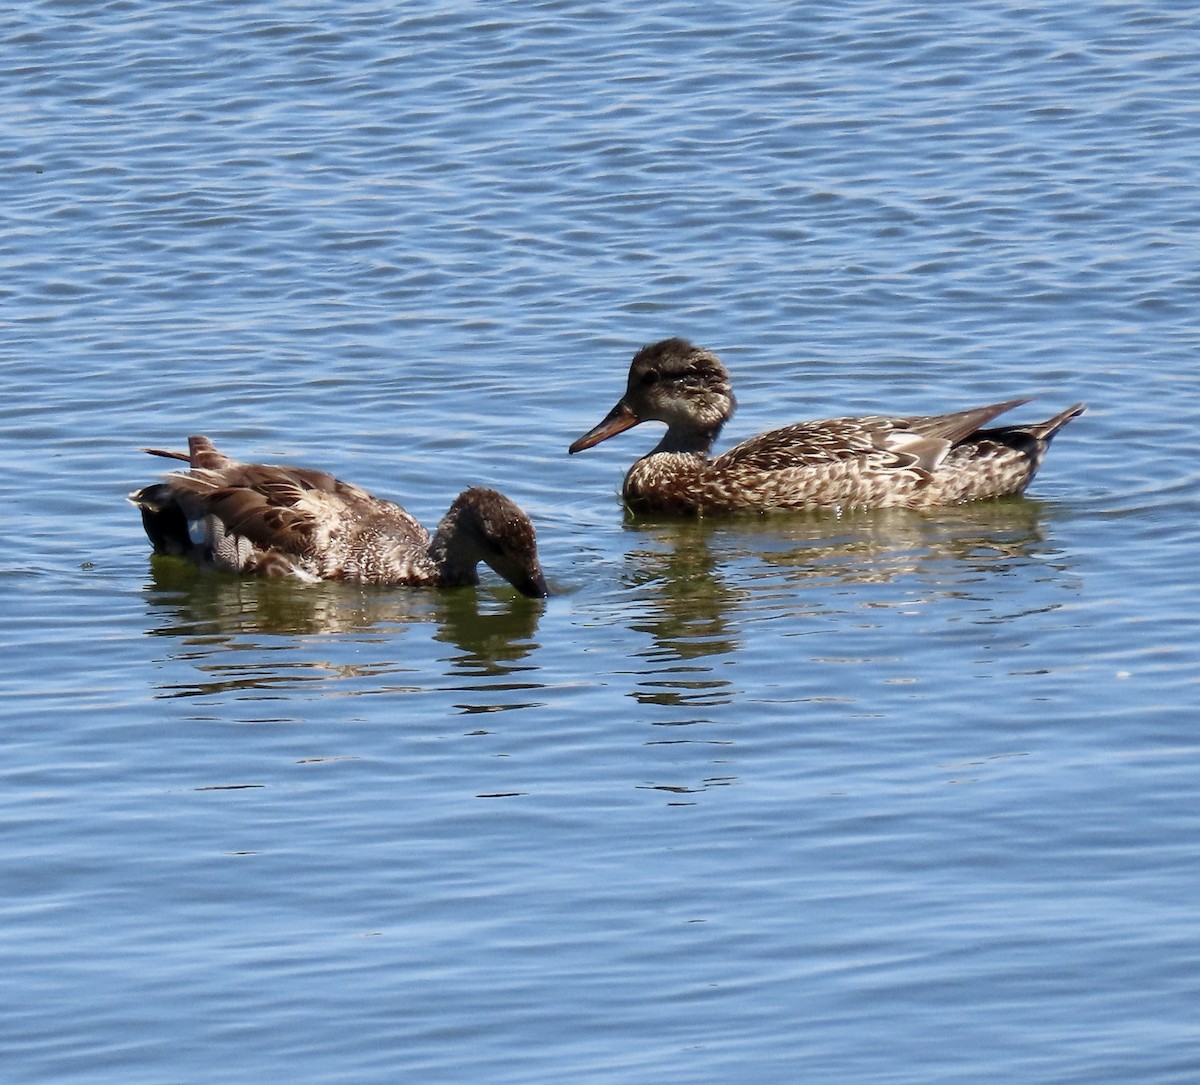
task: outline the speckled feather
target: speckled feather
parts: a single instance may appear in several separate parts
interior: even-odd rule
[[[799,423],[753,437],[711,460],[709,454],[715,439],[736,407],[728,375],[716,355],[679,338],[642,348],[632,362],[626,393],[604,420],[570,446],[575,453],[645,420],[666,421],[668,429],[656,449],[635,463],[626,476],[623,493],[627,505],[636,511],[693,514],[738,511],[807,508],[927,507],[996,497],[1022,492],[1036,474],[1053,434],[1085,409],[1080,403],[1041,423],[982,429],[994,418],[1028,400],[1016,399],[982,407],[931,416],[841,418]]]
[[[130,494],[130,500],[141,509],[146,530],[156,551],[185,557],[199,564],[235,572],[288,576],[303,580],[339,580],[370,584],[448,586],[478,583],[477,565],[482,559],[526,595],[546,595],[532,523],[514,503],[494,490],[475,488],[464,491],[455,501],[432,537],[406,509],[323,472],[285,466],[240,463],[218,452],[206,437],[192,436],[187,454],[147,449],[151,454],[183,460],[192,468]]]

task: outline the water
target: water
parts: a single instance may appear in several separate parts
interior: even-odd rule
[[[173,5],[128,1],[12,5],[0,18],[0,460],[3,467],[0,1047],[10,1082],[845,1082],[1191,1082],[1199,1064],[1196,487],[1200,18],[1178,5],[804,4]],[[614,402],[637,346],[676,333],[715,348],[730,366],[741,405],[729,440],[789,421],[855,410],[934,411],[1029,394],[1028,419],[1085,399],[1091,410],[1062,433],[1027,498],[949,511],[682,523],[624,521],[615,494],[625,467],[656,440],[649,425],[568,460],[564,449]],[[430,525],[470,482],[502,488],[536,520],[553,598],[532,604],[490,576],[477,592],[418,593],[231,581],[152,561],[126,494],[161,469],[139,446],[174,446],[203,431],[234,456],[317,465],[403,502]]]

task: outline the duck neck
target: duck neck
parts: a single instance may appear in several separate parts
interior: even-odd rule
[[[478,547],[462,523],[462,510],[456,503],[443,518],[437,527],[429,545],[428,554],[437,570],[439,581],[446,586],[473,585],[480,583],[476,566],[481,558]]]
[[[670,426],[651,454],[669,453],[673,454],[698,455],[707,459],[723,424],[719,423],[714,426],[703,428],[676,425]]]

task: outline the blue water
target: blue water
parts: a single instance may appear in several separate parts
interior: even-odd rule
[[[187,4],[42,0],[0,13],[0,647],[0,1056],[5,1080],[19,1083],[428,1082],[1194,1082],[1200,1070],[1200,592],[1195,574],[1200,400],[1200,15],[1183,5],[856,4]],[[624,469],[657,440],[647,425],[570,459],[565,447],[613,405],[637,346],[676,333],[716,349],[730,367],[740,403],[729,441],[790,421],[860,410],[915,413],[1031,395],[1030,419],[1085,399],[1026,498],[944,511],[677,523],[625,520],[616,496]],[[318,466],[393,498],[431,525],[466,484],[496,485],[531,513],[554,596],[524,601],[490,574],[478,590],[427,593],[236,581],[152,560],[127,493],[163,469],[140,446],[177,447],[198,431],[237,457]]]

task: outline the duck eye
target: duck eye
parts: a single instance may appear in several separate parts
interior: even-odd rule
[[[650,387],[658,383],[660,376],[659,372],[655,369],[649,369],[642,374],[641,382],[644,387]]]

